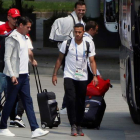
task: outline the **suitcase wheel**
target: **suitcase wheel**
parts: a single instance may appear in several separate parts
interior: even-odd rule
[[[52,129],[52,125],[51,127],[48,128]]]
[[[41,124],[42,129],[45,129],[46,128],[46,124],[44,123]]]

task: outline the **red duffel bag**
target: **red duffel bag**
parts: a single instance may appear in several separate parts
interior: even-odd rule
[[[104,94],[108,91],[109,87],[113,86],[110,84],[110,80],[109,79],[105,80],[103,79],[99,76],[97,76],[98,81],[98,85],[97,86],[93,85],[93,81],[90,81],[92,82],[88,84],[87,89],[86,96],[104,96]]]

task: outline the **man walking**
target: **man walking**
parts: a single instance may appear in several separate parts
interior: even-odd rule
[[[20,16],[20,12],[19,10],[15,8],[11,8],[11,10],[10,8],[7,14],[7,17],[8,21],[5,21],[7,22],[1,25],[0,26],[0,35],[4,37],[5,35],[5,37],[12,33],[12,31],[16,28],[16,24],[17,20],[21,15]],[[24,122],[22,120],[22,116],[24,112],[24,110],[22,102],[19,96],[16,100],[11,113],[10,116],[10,126],[13,127],[17,126],[19,127],[23,127],[24,129],[25,125]],[[4,90],[5,96],[6,96],[7,91],[6,86],[7,82],[6,81],[6,77],[3,73],[4,63],[4,61],[1,61],[3,59],[4,55],[4,48],[0,48],[1,49],[0,53],[0,80],[1,78],[0,83],[0,96]],[[37,65],[37,62],[34,60],[32,51],[30,51],[34,48],[33,47],[30,40],[29,42],[28,40],[29,54],[30,60],[31,60],[33,65]],[[16,111],[16,105],[17,107],[17,112],[18,113],[16,113],[15,109]],[[18,103],[18,107],[17,105],[17,101]],[[3,43],[4,45],[4,42]]]
[[[63,18],[60,18],[56,20],[52,26],[52,28],[49,39],[58,41],[58,46],[59,50],[60,50],[62,43],[65,40],[67,40],[73,37],[74,37],[73,30],[74,25],[78,23],[80,23],[84,25],[85,27],[85,24],[83,20],[82,19],[85,14],[86,10],[86,6],[85,2],[81,1],[79,1],[75,3],[74,10],[68,17],[64,18],[64,21]],[[66,114],[66,101],[65,96],[64,94],[62,105],[62,107],[60,111],[61,114]]]
[[[94,21],[88,21],[86,24],[85,28],[85,32],[83,36],[84,36],[84,38],[90,42],[91,42],[91,45],[92,43],[95,47],[93,40],[93,38],[98,32],[98,24]],[[92,80],[93,74],[91,69],[89,59],[88,62],[88,82],[89,84]],[[98,70],[97,68],[97,75],[100,75],[101,76]]]
[[[69,121],[71,126],[71,134],[72,136],[76,136],[77,134],[84,137],[84,133],[82,131],[81,124],[83,119],[85,107],[85,100],[87,84],[87,75],[88,77],[87,68],[87,59],[89,58],[93,74],[93,81],[96,86],[98,82],[98,81],[96,77],[96,63],[94,59],[95,51],[93,50],[95,50],[94,46],[89,43],[89,53],[86,46],[86,39],[85,41],[83,37],[84,31],[84,25],[79,23],[74,26],[74,33],[75,37],[71,39],[71,43],[69,47],[67,56],[65,58],[64,77],[64,87],[66,99],[67,112]],[[67,41],[64,41],[61,46],[59,56],[56,62],[53,75],[52,78],[52,82],[55,86],[57,82],[57,74],[58,70],[60,67],[63,59],[65,55],[65,53]]]
[[[28,52],[28,43],[29,39],[26,35],[31,29],[32,21],[27,17],[19,17],[18,21],[17,22],[17,29],[16,29],[6,38],[5,45],[5,58],[4,56],[5,64],[4,71],[3,71],[6,76],[7,80],[7,97],[6,102],[3,109],[0,126],[0,135],[9,136],[15,136],[15,134],[14,134],[7,129],[7,121],[13,106],[19,92],[23,103],[32,132],[32,138],[33,138],[45,135],[49,133],[49,131],[44,131],[40,129],[37,123],[33,107],[33,104],[32,99],[30,95],[30,88],[28,74],[28,63],[29,59]]]

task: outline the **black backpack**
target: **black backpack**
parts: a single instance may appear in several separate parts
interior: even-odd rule
[[[9,35],[0,35],[0,72],[4,73],[3,72],[4,66],[5,65],[4,61],[5,47],[5,38]]]
[[[64,57],[61,64],[62,68],[63,72],[64,71],[65,65],[65,57],[67,56],[69,47],[71,43],[71,40],[73,39],[68,39],[70,40],[67,40],[66,48],[65,52]],[[88,41],[86,41],[86,45],[87,49],[86,57],[88,57],[89,52],[90,53],[89,49],[90,45]]]

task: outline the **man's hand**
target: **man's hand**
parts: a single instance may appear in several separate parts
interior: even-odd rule
[[[37,66],[38,65],[36,60],[34,58],[33,61],[30,63],[34,66]]]
[[[14,75],[12,78],[11,76],[11,80],[13,84],[13,85],[17,85],[18,83],[18,81],[16,77]]]
[[[98,80],[96,76],[94,76],[93,79],[93,85],[97,86],[98,84]]]
[[[54,75],[52,77],[52,82],[55,87],[57,83],[57,77],[58,76]]]

